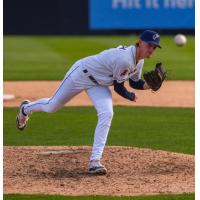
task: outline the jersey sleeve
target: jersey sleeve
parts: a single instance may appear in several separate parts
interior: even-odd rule
[[[131,80],[136,81],[140,80],[142,76],[142,72],[144,61],[140,61],[140,64],[139,62],[137,67],[138,69],[137,73],[136,73],[132,76],[130,78]]]
[[[141,79],[142,75],[142,71],[144,63],[144,61],[143,61],[140,63],[139,70],[140,68],[138,78]]]

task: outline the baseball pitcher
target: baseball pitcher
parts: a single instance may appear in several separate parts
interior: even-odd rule
[[[107,169],[100,163],[113,117],[113,108],[111,91],[110,91],[109,86],[113,86],[115,91],[116,92],[123,97],[133,102],[137,100],[135,93],[127,90],[124,85],[124,81],[128,81],[131,87],[137,90],[143,90],[150,89],[157,91],[161,86],[166,77],[166,73],[161,63],[158,63],[154,69],[144,74],[144,81],[142,78],[142,70],[145,58],[151,58],[157,47],[161,48],[160,43],[160,36],[156,31],[146,30],[140,36],[136,44],[128,46],[120,46],[103,51],[98,54],[83,58],[74,63],[70,69],[66,74],[63,80],[57,90],[52,97],[40,99],[33,102],[26,100],[21,103],[19,112],[16,118],[16,125],[19,130],[23,130],[26,126],[31,113],[41,111],[50,113],[55,112],[76,95],[84,90],[91,100],[97,112],[98,120],[94,134],[94,141],[90,159],[88,172],[91,174],[107,174]]]

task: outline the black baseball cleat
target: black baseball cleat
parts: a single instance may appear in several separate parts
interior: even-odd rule
[[[25,105],[29,103],[31,102],[29,100],[25,100],[21,103],[19,112],[16,118],[16,125],[18,129],[22,131],[23,130],[26,128],[28,120],[29,120],[29,116],[27,114],[26,116],[23,110],[24,106]]]

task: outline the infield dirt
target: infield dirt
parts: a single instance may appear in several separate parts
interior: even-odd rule
[[[113,98],[113,104],[116,105],[139,106],[149,106],[172,107],[194,107],[195,103],[194,99],[195,97],[195,92],[194,81],[166,81],[158,92],[154,93],[150,91],[135,90],[136,95],[138,98],[137,102],[132,102],[123,98],[114,92],[113,91],[112,87],[111,87]],[[19,106],[21,102],[25,99],[30,99],[28,100],[34,101],[41,98],[51,97],[54,93],[58,87],[61,81],[8,81],[4,83],[4,93],[9,94],[14,94],[16,98],[12,100],[8,101],[4,101],[4,107],[15,107]],[[82,92],[66,104],[66,106],[87,106],[92,104],[85,92]],[[131,92],[133,90],[126,85]]]

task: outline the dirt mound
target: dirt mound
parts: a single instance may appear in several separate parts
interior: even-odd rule
[[[137,195],[160,194],[191,193],[195,191],[194,182],[194,156],[156,150],[136,148],[126,147],[106,147],[104,154],[104,158],[103,162],[108,170],[107,176],[92,176],[87,173],[88,159],[91,151],[91,147],[40,147],[36,146],[34,147],[4,147],[4,193],[43,194],[76,195]]]

